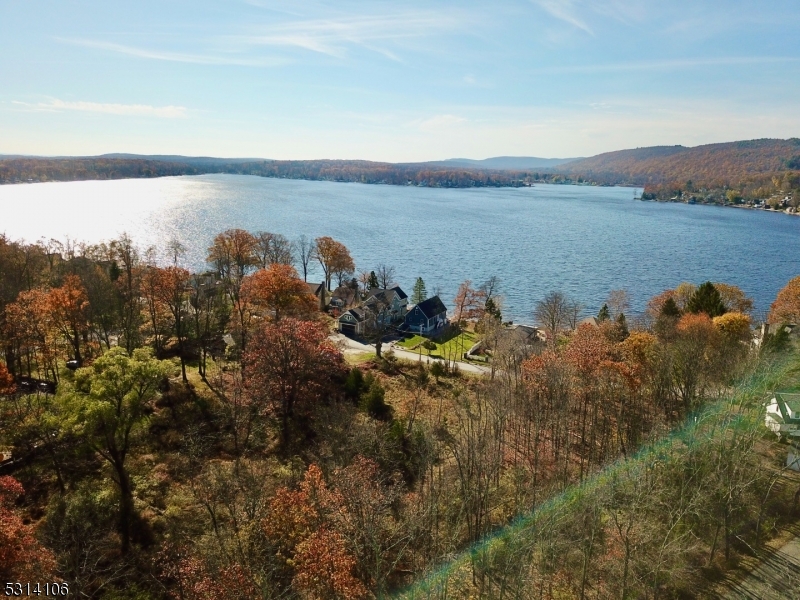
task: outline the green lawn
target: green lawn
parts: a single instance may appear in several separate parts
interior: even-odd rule
[[[468,351],[480,338],[481,336],[473,332],[466,331],[460,333],[454,327],[444,337],[434,340],[436,348],[430,351],[430,356],[438,356],[442,358],[461,360],[461,354]],[[417,345],[425,341],[427,338],[415,334],[413,337],[397,342],[397,345],[410,350],[415,349]],[[427,350],[423,349],[423,354],[428,354]]]

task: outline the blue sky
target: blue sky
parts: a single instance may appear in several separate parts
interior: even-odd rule
[[[796,0],[659,0],[531,0],[391,2],[375,1],[167,0],[126,2],[83,0],[0,0],[0,154],[86,155],[113,152],[160,153],[290,159],[339,158],[402,161],[506,155],[573,157],[638,146],[708,143],[765,137],[800,137],[800,3]]]

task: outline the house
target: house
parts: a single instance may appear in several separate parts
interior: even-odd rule
[[[404,291],[398,286],[387,289],[372,288],[367,293],[363,306],[375,315],[378,322],[382,325],[403,322],[408,311],[408,298]]]
[[[382,289],[374,288],[368,291],[366,298],[360,306],[344,311],[338,319],[338,327],[340,332],[352,335],[363,335],[368,326],[375,324],[386,326],[403,323],[407,310],[407,296],[399,286],[388,289]],[[341,292],[342,303],[346,301],[351,297]]]
[[[343,310],[357,305],[360,300],[357,287],[355,288],[351,286],[339,286],[332,292],[329,304],[336,309]]]
[[[318,300],[318,307],[320,311],[325,311],[327,303],[327,292],[324,280],[323,282],[318,284],[306,282],[306,285],[310,294],[314,295]]]
[[[438,296],[433,296],[411,308],[408,312],[405,318],[404,327],[413,333],[418,333],[422,335],[429,335],[443,327],[447,324],[447,310]]]
[[[365,330],[368,319],[368,313],[363,307],[354,307],[344,312],[338,319],[338,328],[340,332],[346,335],[363,335]]]
[[[786,466],[795,471],[800,471],[800,393],[775,393],[773,398],[766,405],[765,426],[782,438],[788,438],[791,443],[786,460]]]
[[[775,393],[773,398],[767,403],[766,407],[765,426],[779,436],[788,438],[800,441],[800,393]]]

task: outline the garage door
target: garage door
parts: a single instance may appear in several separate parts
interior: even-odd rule
[[[341,327],[341,332],[345,334],[346,335],[353,336],[356,334],[355,325],[349,324],[342,324]]]

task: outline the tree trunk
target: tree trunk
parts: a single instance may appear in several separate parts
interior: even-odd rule
[[[121,550],[124,555],[130,550],[131,526],[134,515],[134,506],[131,483],[123,464],[115,463],[114,466],[117,474],[120,491],[119,531],[121,538]]]

